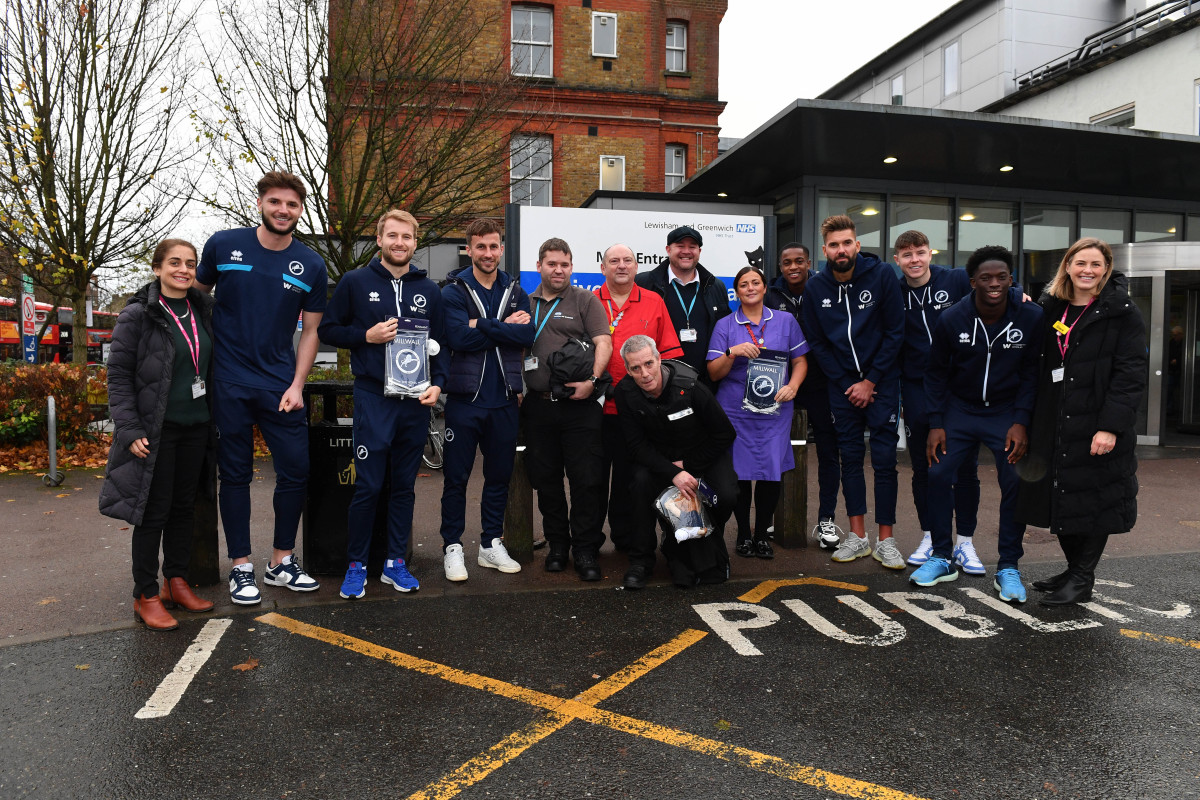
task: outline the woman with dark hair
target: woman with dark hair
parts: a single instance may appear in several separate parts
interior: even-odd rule
[[[189,611],[209,611],[214,604],[195,596],[186,579],[191,549],[195,497],[214,446],[208,390],[212,347],[210,297],[193,287],[197,260],[196,248],[182,239],[165,239],[155,249],[151,263],[155,279],[137,292],[119,316],[113,334],[108,366],[108,387],[114,434],[99,504],[101,513],[133,524],[132,557],[135,617],[152,630],[176,629],[178,623],[166,609],[180,606]],[[165,581],[160,593],[158,580],[160,543],[163,555],[162,571]]]
[[[1034,588],[1047,593],[1040,603],[1053,607],[1090,600],[1097,566],[1110,535],[1130,531],[1137,520],[1136,417],[1148,378],[1145,327],[1139,311],[1129,298],[1127,277],[1113,271],[1112,249],[1098,238],[1083,238],[1070,247],[1040,301],[1048,324],[1042,354],[1037,397],[1030,434],[1030,452],[1019,470],[1022,479],[1017,514],[1025,523],[1048,528],[1058,536],[1068,569],[1052,577],[1032,583]]]
[[[796,320],[790,314],[765,308],[766,284],[761,271],[749,265],[738,272],[733,283],[740,305],[736,312],[717,321],[710,339],[707,360],[708,375],[717,385],[716,397],[732,423],[737,435],[732,447],[734,469],[738,477],[739,495],[735,511],[738,527],[735,553],[744,557],[774,558],[767,531],[778,503],[782,473],[795,467],[790,440],[793,400],[805,377],[807,344]],[[755,525],[751,533],[750,510],[752,495],[756,510]]]

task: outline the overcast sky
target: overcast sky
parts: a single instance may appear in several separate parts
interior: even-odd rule
[[[741,138],[749,134],[797,98],[812,98],[830,88],[848,74],[954,4],[954,0],[730,0],[720,28],[720,53],[719,98],[728,104],[720,118],[721,136]]]

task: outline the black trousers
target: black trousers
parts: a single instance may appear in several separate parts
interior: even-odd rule
[[[661,492],[670,486],[670,482],[654,475],[644,466],[634,465],[630,495],[633,521],[632,535],[628,552],[630,564],[641,564],[653,569],[659,542],[658,531],[660,518],[653,504]],[[722,537],[724,528],[735,508],[738,496],[738,483],[730,452],[726,452],[716,463],[700,476],[717,495],[717,506],[710,510],[716,530],[714,536]]]
[[[604,541],[603,527],[605,478],[602,439],[602,408],[594,400],[572,401],[554,401],[531,393],[522,404],[521,411],[525,427],[526,447],[525,462],[530,483],[537,493],[545,537],[552,551],[558,552],[573,548],[575,552],[596,555]],[[568,508],[564,474],[570,486],[571,502]]]
[[[619,417],[611,413],[602,416],[602,438],[604,457],[604,477],[608,483],[606,509],[609,532],[614,545],[620,552],[628,552],[632,536],[633,518],[628,500],[632,479],[633,469],[628,457],[628,453]]]
[[[163,555],[162,570],[165,578],[187,577],[193,534],[194,509],[210,428],[209,422],[187,426],[164,421],[149,493],[141,525],[134,527],[132,538],[132,570],[134,582],[134,597],[157,595],[160,590],[158,580],[160,543]]]

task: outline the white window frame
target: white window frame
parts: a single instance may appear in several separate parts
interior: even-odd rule
[[[617,14],[609,12],[592,12],[592,32],[591,55],[596,57],[613,58],[618,58],[618,41]],[[597,33],[599,28],[606,28],[611,25],[612,34],[612,52],[600,52],[597,48]]]
[[[1195,112],[1195,123],[1194,130],[1196,135],[1200,137],[1200,79],[1198,79],[1195,84],[1195,101],[1193,105],[1193,108]]]
[[[1090,124],[1107,127],[1126,128],[1133,128],[1136,124],[1136,103],[1132,102],[1093,116],[1089,120]]]
[[[513,5],[510,19],[510,38],[511,54],[510,67],[512,74],[530,77],[553,77],[553,9],[534,6]],[[549,16],[549,38],[545,41],[532,39],[534,14],[544,14]],[[528,50],[529,72],[518,71],[518,50]],[[533,56],[536,48],[546,47],[547,56],[545,64],[535,63]],[[528,29],[524,27],[524,19],[518,26],[518,15],[528,15]],[[525,30],[529,30],[529,38],[524,39],[518,38],[518,33]]]
[[[668,21],[666,27],[667,32],[665,52],[665,71],[676,73],[682,73],[687,71],[688,58],[687,50],[688,26],[686,22],[680,21]],[[670,33],[673,29],[680,32],[682,39],[682,45],[671,45]],[[681,63],[678,68],[672,66],[671,61],[672,54],[677,54]]]
[[[530,201],[535,197],[534,184],[545,184],[545,203],[538,205],[553,206],[553,139],[549,136],[536,136],[514,135],[510,141],[510,202],[520,205],[535,205]],[[537,149],[534,153],[545,152],[545,161],[535,170],[530,170],[531,154],[530,147],[532,143],[536,143]],[[519,191],[521,185],[527,185],[527,189]],[[545,174],[534,174],[543,171]]]
[[[904,71],[890,78],[889,85],[889,103],[893,105],[904,105],[905,87],[904,89],[905,77]],[[899,88],[899,93],[900,101],[896,102],[897,94],[897,88]],[[897,87],[897,81],[900,85]]]
[[[598,162],[599,167],[598,172],[598,187],[601,190],[614,191],[624,191],[626,179],[626,163],[625,156],[621,155],[600,155]],[[620,188],[604,187],[603,175],[606,162],[611,160],[620,162],[620,176]]]
[[[667,144],[664,152],[665,158],[664,191],[669,192],[686,181],[687,149],[685,145],[675,144]],[[671,171],[676,157],[678,157],[680,172]]]
[[[961,50],[961,40],[956,40],[945,45],[942,51],[942,72],[943,98],[953,97],[961,92],[962,86],[962,80],[961,69],[962,65]],[[951,72],[953,73],[953,87],[950,82]]]

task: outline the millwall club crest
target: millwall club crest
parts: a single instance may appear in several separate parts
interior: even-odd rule
[[[865,305],[870,303],[873,296],[869,290],[863,290],[860,294],[859,300],[861,304]]]
[[[943,304],[948,302],[949,298],[949,293],[945,290],[940,290],[934,294],[934,301],[939,304]]]
[[[1012,328],[1008,330],[1006,337],[1008,343],[1013,344],[1017,344],[1023,341],[1023,333],[1020,329]]]
[[[288,271],[294,276],[301,276],[304,272],[304,266],[301,262],[295,261],[291,261],[288,266]]]
[[[413,299],[413,303],[416,308],[421,309],[425,308],[427,301],[425,295],[417,294]]]
[[[359,460],[364,460],[368,457],[369,453],[368,448],[364,445],[359,445],[356,450],[356,458]]]

